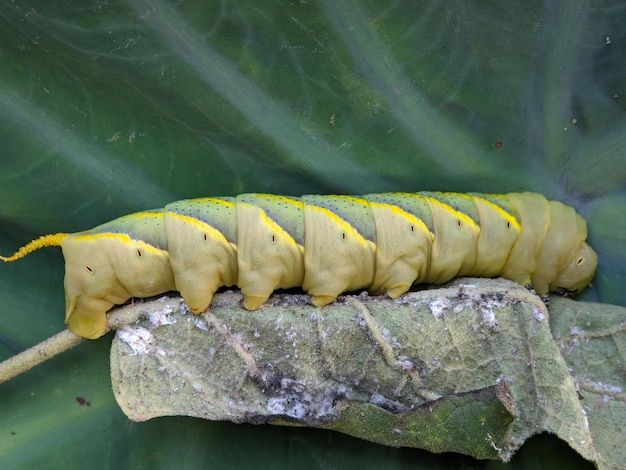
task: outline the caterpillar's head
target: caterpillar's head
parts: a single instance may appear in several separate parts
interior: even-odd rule
[[[576,293],[585,288],[591,281],[595,273],[598,261],[597,253],[586,243],[582,243],[579,249],[561,271],[550,287],[550,291],[561,292]]]
[[[107,311],[115,305],[122,304],[132,297],[147,297],[173,290],[174,284],[167,251],[158,249],[142,241],[131,239],[128,235],[117,233],[96,233],[84,232],[68,236],[63,242],[62,247],[66,265],[65,281],[66,303],[66,323],[69,329],[80,336],[94,340],[106,333]]]

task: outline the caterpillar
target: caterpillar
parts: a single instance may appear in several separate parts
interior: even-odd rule
[[[533,286],[537,293],[580,291],[593,279],[598,257],[585,241],[588,232],[585,220],[572,208],[534,193],[514,193],[496,195],[425,192],[370,194],[358,197],[340,195],[291,197],[263,194],[245,194],[234,197],[213,197],[176,201],[163,208],[124,216],[87,231],[46,235],[29,243],[9,257],[0,257],[5,262],[13,261],[45,246],[61,246],[65,261],[66,325],[77,335],[95,340],[106,332],[106,311],[134,297],[147,297],[178,290],[192,312],[199,313],[207,309],[217,288],[238,285],[244,296],[243,306],[251,311],[261,306],[275,289],[300,287],[311,295],[311,303],[321,307],[334,301],[340,293],[362,289],[396,299],[416,283],[443,283],[457,276],[504,277],[526,286]]]

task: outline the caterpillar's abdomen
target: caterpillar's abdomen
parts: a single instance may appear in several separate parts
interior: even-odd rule
[[[245,297],[244,306],[249,309],[258,308],[275,289],[301,287],[310,294],[315,305],[329,304],[342,292],[364,289],[376,294],[385,293],[395,299],[416,283],[443,283],[457,276],[503,276],[525,285],[533,284],[539,294],[559,288],[579,290],[589,282],[595,269],[596,255],[585,243],[586,223],[572,208],[532,193],[498,195],[471,195],[447,193],[387,193],[362,196],[304,196],[300,198],[247,193],[234,198],[205,198],[175,202],[160,210],[123,217],[90,231],[69,236],[62,244],[66,261],[67,322],[74,331],[84,336],[95,337],[97,328],[104,328],[102,320],[86,334],[79,318],[91,318],[129,297],[154,295],[155,291],[178,290],[196,314],[207,308],[215,291],[222,286],[238,285]],[[95,256],[99,261],[90,265],[89,258]],[[130,279],[128,286],[119,279]],[[72,299],[81,297],[81,305]]]
[[[553,208],[543,196],[528,193],[485,198],[474,195],[443,193],[388,193],[367,195],[362,197],[313,195],[294,198],[261,194],[247,194],[232,198],[210,198],[177,202],[165,207],[165,221],[170,257],[177,288],[195,312],[202,311],[209,305],[213,291],[222,286],[238,285],[245,296],[245,308],[254,309],[260,306],[275,289],[300,286],[312,296],[312,302],[317,305],[329,304],[342,292],[363,289],[398,297],[416,283],[443,283],[459,275],[490,276],[503,275],[523,284],[530,284],[539,264],[539,253],[551,218],[563,218],[561,214],[575,215],[574,210],[560,204]],[[577,228],[569,224],[560,231],[576,239]],[[556,254],[552,246],[553,264],[563,263],[563,259]],[[547,292],[548,284],[540,280],[540,293]],[[521,218],[525,219],[525,230],[522,237]]]

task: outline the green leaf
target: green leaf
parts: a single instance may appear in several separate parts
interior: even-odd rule
[[[444,190],[498,192],[533,190],[572,204],[589,220],[590,242],[601,258],[594,286],[582,295],[586,300],[625,305],[626,259],[622,209],[626,206],[624,154],[626,91],[625,11],[618,0],[603,2],[427,2],[360,0],[338,2],[113,0],[70,3],[30,0],[0,4],[0,251],[4,255],[44,233],[83,230],[129,212],[160,206],[180,198],[258,191],[291,194],[342,192],[355,194],[389,190]],[[63,468],[106,463],[112,466],[180,466],[181,456],[193,455],[195,466],[267,466],[286,464],[326,467],[346,465],[404,467],[418,460],[432,466],[457,468],[461,461],[377,446],[327,431],[252,427],[174,419],[129,426],[114,402],[108,379],[108,339],[84,345],[0,388],[0,456],[6,467],[50,466],[53,461]],[[62,256],[52,249],[0,268],[0,353],[5,359],[61,330],[64,308]],[[79,405],[75,397],[85,398],[92,406]]]
[[[624,374],[626,362],[626,313],[624,308],[599,304],[578,302],[559,298],[552,298],[550,306],[551,311],[550,324],[556,343],[572,375],[586,413],[595,446],[599,454],[599,465],[608,468],[623,466],[626,461],[626,450],[623,445],[623,439],[626,423],[626,374]]]
[[[416,447],[436,452],[452,451],[482,458],[509,460],[526,439],[541,431],[553,432],[586,458],[605,468],[617,468],[624,459],[621,439],[626,407],[623,373],[625,357],[608,358],[603,353],[621,351],[626,327],[626,310],[615,306],[610,314],[605,306],[555,299],[553,324],[563,321],[574,328],[567,338],[568,364],[562,358],[552,337],[545,304],[524,288],[509,281],[464,278],[454,282],[451,287],[408,294],[397,301],[351,297],[322,309],[308,305],[305,297],[277,296],[254,315],[241,308],[241,294],[218,296],[210,312],[199,316],[190,315],[179,299],[161,299],[115,311],[110,321],[121,325],[111,349],[111,377],[117,402],[131,420],[142,421],[161,416],[188,416],[236,422],[292,424],[329,428],[386,445]],[[587,338],[575,324],[588,319],[571,313],[576,309],[603,326],[602,336],[614,336],[611,352],[593,344],[581,347],[579,341]],[[607,411],[601,409],[599,396],[584,410],[577,389],[604,395]],[[609,367],[599,370],[593,356],[603,357]],[[600,331],[587,323],[590,338],[599,337]]]

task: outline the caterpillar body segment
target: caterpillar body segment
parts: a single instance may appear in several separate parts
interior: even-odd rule
[[[192,312],[199,313],[207,308],[215,291],[223,286],[229,287],[237,284],[238,280],[236,202],[234,198],[204,198],[174,202],[165,208],[165,232],[168,239],[168,252],[170,256],[170,265],[174,276],[175,290],[180,292]]]
[[[244,306],[253,311],[265,302],[273,290],[281,288],[289,288],[302,286],[305,274],[304,261],[304,216],[304,203],[284,197],[268,196],[258,198],[260,205],[255,204],[255,195],[243,195],[238,198],[237,220],[238,224],[238,260],[239,276],[238,285],[244,295]]]
[[[15,260],[42,246],[61,245],[65,259],[66,324],[78,335],[95,339],[106,332],[106,311],[132,297],[147,297],[173,290],[179,291],[194,314],[209,307],[214,292],[222,286],[238,286],[244,295],[244,306],[252,311],[264,303],[275,289],[301,287],[310,294],[312,303],[323,307],[343,292],[364,289],[396,299],[416,283],[443,283],[457,276],[505,277],[524,285],[533,285],[539,295],[558,290],[579,291],[591,281],[597,264],[597,254],[585,243],[587,229],[585,221],[570,207],[531,192],[496,195],[445,193],[385,193],[360,196],[316,196],[291,197],[246,193],[235,198],[201,198],[175,202],[161,209],[128,215],[80,233],[51,235],[31,243],[4,261]]]
[[[120,218],[91,230],[69,235],[61,244],[65,262],[65,271],[66,321],[69,329],[81,336],[88,338],[97,338],[106,331],[106,312],[112,307],[123,303],[132,297],[149,297],[176,289],[165,234],[163,213],[139,213]],[[133,237],[123,232],[125,227],[136,236],[139,232],[144,234],[151,243]]]

